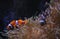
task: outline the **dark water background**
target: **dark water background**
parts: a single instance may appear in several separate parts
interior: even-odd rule
[[[1,25],[0,26],[2,30],[5,29],[5,28],[9,23],[11,20],[18,19],[21,17],[23,20],[24,18],[25,17],[30,18],[28,17],[34,16],[34,15],[36,11],[40,11],[43,10],[44,12],[45,8],[46,10],[45,3],[51,1],[49,0],[0,0],[0,23]]]

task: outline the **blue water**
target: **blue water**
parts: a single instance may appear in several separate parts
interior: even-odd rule
[[[7,11],[6,15],[3,19],[5,29],[6,27],[11,21],[15,19],[15,12],[11,11]]]

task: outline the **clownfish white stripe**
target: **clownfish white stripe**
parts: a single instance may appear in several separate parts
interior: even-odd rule
[[[10,24],[8,24],[8,26],[13,26]]]
[[[18,20],[16,20],[16,25],[18,25]]]

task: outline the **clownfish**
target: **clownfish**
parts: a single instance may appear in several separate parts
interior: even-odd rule
[[[9,23],[11,24],[8,24],[7,29],[9,29],[15,27],[16,29],[17,25],[21,26],[19,25],[27,24],[27,20],[23,20],[19,19],[20,20],[14,20]]]
[[[16,27],[16,20],[14,20],[10,22],[11,25],[15,27]]]
[[[26,24],[25,20],[20,20],[19,18],[18,23],[20,25]]]
[[[17,27],[16,26],[15,20],[14,20],[10,22],[7,27],[8,30],[12,29],[13,27]]]

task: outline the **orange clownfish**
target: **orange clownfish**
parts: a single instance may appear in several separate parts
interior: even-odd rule
[[[20,25],[25,24],[27,24],[27,20],[20,20],[22,19],[18,20],[18,24]]]
[[[14,19],[13,21],[12,21],[8,24],[7,29],[10,30],[10,28],[15,27],[16,27],[16,24]]]
[[[10,22],[11,25],[15,27],[16,27],[16,20],[14,20]]]
[[[19,19],[20,20],[14,20],[9,23],[11,24],[8,24],[7,28],[10,29],[9,27],[16,27],[16,25],[20,25],[27,24],[27,20],[23,20]]]

